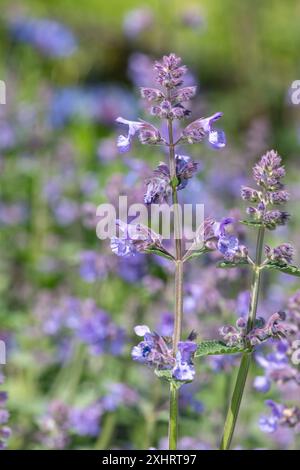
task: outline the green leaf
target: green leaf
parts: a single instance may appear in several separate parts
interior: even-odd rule
[[[183,261],[185,262],[189,260],[200,256],[205,253],[209,252],[210,250],[205,247],[200,248],[202,249],[197,250],[193,250],[189,252],[188,251],[184,257],[183,256]]]
[[[254,227],[258,227],[258,228],[264,225],[262,221],[257,221],[245,220],[241,220],[240,223],[241,223],[248,226]]]
[[[173,261],[176,259],[171,255],[173,254],[167,253],[169,252],[162,251],[156,248],[150,248],[144,251],[146,252],[144,253],[155,254],[169,260]]]
[[[233,268],[241,266],[244,266],[249,264],[247,260],[242,260],[237,262],[223,261],[221,262],[216,265],[220,268]]]
[[[264,265],[263,269],[265,269],[276,270],[293,276],[300,277],[300,270],[298,267],[291,265],[282,265],[271,262],[265,265]]]
[[[198,347],[195,354],[195,357],[200,357],[212,355],[235,354],[248,351],[243,344],[238,345],[234,346],[227,346],[224,342],[216,340],[209,340],[198,343]]]
[[[155,371],[154,371],[157,377],[159,377],[159,378],[175,385],[175,387],[179,389],[183,384],[191,382],[192,381],[181,381],[177,380],[172,377],[172,370],[168,369],[167,370],[155,369]]]

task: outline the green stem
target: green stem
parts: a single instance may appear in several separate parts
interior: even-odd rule
[[[177,186],[175,152],[175,148],[173,134],[173,127],[172,120],[168,119],[169,149],[169,160],[170,174],[172,189],[172,198],[174,214],[174,233],[176,253],[175,284],[175,313],[173,339],[173,354],[176,355],[177,350],[181,335],[183,310],[183,267],[182,254],[181,225],[181,213],[178,205]],[[175,385],[171,383],[170,386],[170,397],[169,420],[169,449],[176,450],[177,446],[178,407],[178,390]]]
[[[228,450],[231,444],[237,420],[249,370],[252,357],[252,353],[245,353],[242,357],[233,393],[225,422],[222,440],[220,446],[220,450]],[[251,300],[248,320],[247,329],[248,333],[254,326],[256,317],[259,295],[261,276],[261,271],[260,267],[262,260],[262,258],[265,227],[260,227],[257,238],[256,255],[256,260],[253,269],[253,276],[251,292]]]
[[[96,442],[95,449],[100,450],[107,450],[112,438],[115,429],[116,421],[116,414],[117,413],[113,412],[108,414],[105,418],[98,440]]]
[[[171,382],[170,387],[170,402],[169,425],[169,450],[176,450],[177,448],[178,421],[178,391],[177,387],[173,384]]]

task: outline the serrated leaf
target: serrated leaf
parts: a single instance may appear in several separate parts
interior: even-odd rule
[[[217,266],[221,268],[231,268],[248,265],[249,264],[247,260],[243,260],[236,262],[225,261],[219,262]]]
[[[172,370],[168,369],[163,369],[165,370],[159,369],[155,369],[155,371],[154,371],[157,377],[166,381],[173,384],[179,389],[183,384],[191,382],[192,381],[180,381],[173,378],[172,374]]]
[[[174,261],[175,259],[171,254],[160,250],[156,248],[150,248],[146,250],[145,251],[145,252],[150,254],[154,254],[169,260]]]
[[[264,265],[263,269],[267,269],[276,270],[293,276],[300,277],[300,270],[298,267],[291,265],[281,265],[274,263],[269,263],[265,265]]]
[[[227,346],[224,342],[216,340],[209,340],[198,343],[198,347],[195,354],[195,357],[202,357],[212,355],[235,354],[243,352],[247,352],[247,350],[243,344],[234,346]]]
[[[185,262],[191,259],[201,256],[201,255],[206,253],[210,251],[210,250],[205,247],[200,248],[202,249],[196,250],[191,250],[190,254],[188,251],[186,254],[183,258],[184,263]]]
[[[241,223],[248,226],[255,227],[260,227],[264,225],[262,221],[257,221],[245,220],[241,220],[240,223]]]

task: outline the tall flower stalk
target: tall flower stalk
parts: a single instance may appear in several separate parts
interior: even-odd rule
[[[246,330],[246,334],[250,335],[252,330],[255,328],[260,289],[262,271],[269,261],[285,265],[287,261],[281,257],[287,247],[287,243],[273,250],[273,258],[269,256],[272,251],[269,247],[264,248],[268,258],[263,263],[264,243],[265,231],[268,229],[274,230],[278,225],[284,225],[288,218],[288,213],[274,209],[269,210],[269,206],[282,204],[288,200],[288,194],[285,190],[281,180],[285,173],[284,167],[281,164],[281,159],[276,152],[271,151],[262,157],[260,161],[253,169],[253,176],[259,188],[258,190],[247,187],[242,187],[242,198],[253,203],[257,203],[257,207],[249,207],[247,211],[252,217],[251,221],[245,223],[252,225],[258,228],[255,260],[253,263],[249,257],[248,258],[252,268],[253,275],[251,290],[251,298]],[[243,354],[238,372],[235,386],[229,407],[224,427],[220,450],[228,450],[231,444],[244,392],[253,353],[251,345],[249,351]]]
[[[225,144],[225,137],[223,131],[214,129],[213,124],[223,114],[217,113],[208,118],[196,120],[187,126],[181,133],[178,139],[174,141],[174,121],[183,119],[189,116],[190,112],[184,105],[195,95],[196,87],[182,87],[187,69],[181,63],[181,59],[172,53],[154,64],[156,81],[160,88],[141,88],[141,96],[151,103],[151,114],[167,122],[167,137],[163,137],[162,132],[153,125],[144,121],[129,121],[120,117],[117,121],[128,126],[128,134],[119,136],[117,144],[120,152],[127,152],[130,148],[133,137],[137,134],[142,144],[167,146],[169,156],[168,163],[160,163],[154,171],[153,176],[146,181],[145,205],[158,204],[171,199],[174,219],[173,235],[175,243],[175,254],[171,253],[164,247],[161,236],[140,224],[128,224],[123,221],[116,221],[122,236],[112,238],[111,245],[113,251],[120,256],[128,256],[140,252],[153,252],[172,261],[175,265],[174,295],[175,299],[174,312],[174,328],[171,347],[162,336],[151,332],[147,326],[141,325],[135,328],[136,334],[145,338],[133,349],[132,354],[133,359],[155,367],[157,375],[162,376],[168,380],[170,388],[169,427],[169,448],[173,450],[177,448],[178,407],[179,386],[194,379],[195,372],[192,360],[197,348],[194,333],[190,334],[186,341],[182,341],[183,299],[183,265],[194,251],[184,253],[182,236],[183,230],[181,214],[178,198],[178,191],[185,188],[190,178],[196,173],[198,164],[189,157],[176,154],[177,144],[191,144],[201,142],[206,138],[214,148],[222,148]],[[210,238],[217,239],[213,230],[207,230]],[[205,251],[203,244],[199,248],[196,243],[196,249]]]

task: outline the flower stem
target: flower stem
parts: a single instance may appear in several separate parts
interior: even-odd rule
[[[176,355],[178,344],[180,340],[182,327],[183,303],[183,272],[182,249],[182,244],[181,235],[182,231],[181,220],[181,212],[178,203],[176,176],[175,148],[173,136],[173,127],[172,120],[168,119],[169,149],[169,160],[170,174],[172,189],[172,198],[174,214],[174,233],[176,253],[175,284],[175,313],[173,339],[173,354]],[[169,450],[176,450],[177,446],[178,404],[178,390],[175,385],[171,383],[170,386],[170,397],[169,420]]]
[[[228,450],[231,444],[238,416],[248,374],[252,357],[252,353],[245,353],[242,357],[235,385],[224,427],[223,435],[220,447],[220,450]],[[262,260],[262,258],[265,227],[260,227],[258,233],[256,251],[256,258],[255,263],[253,266],[253,277],[251,291],[251,301],[247,326],[247,330],[249,333],[254,326],[256,317],[259,295],[261,276],[261,271],[260,267]]]
[[[170,387],[170,396],[169,429],[169,450],[176,450],[177,448],[177,444],[178,422],[178,391],[177,387],[173,384],[171,382]]]

